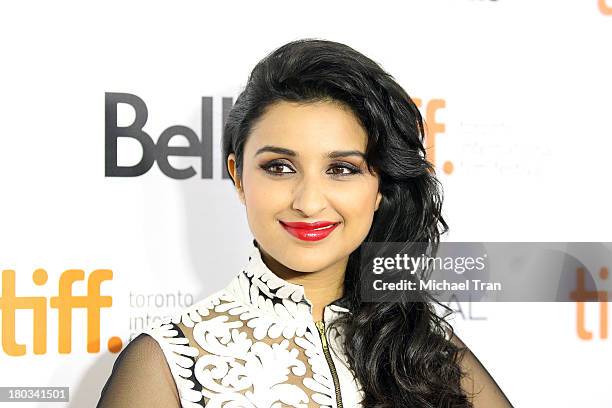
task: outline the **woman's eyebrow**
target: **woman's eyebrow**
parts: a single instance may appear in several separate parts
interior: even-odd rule
[[[297,157],[298,155],[295,151],[286,148],[275,146],[267,145],[259,149],[258,149],[255,155],[256,156],[264,152],[271,152],[285,155],[293,157]],[[365,154],[358,150],[344,150],[342,151],[331,151],[326,154],[328,158],[332,159],[340,157],[354,156],[358,156],[365,159]]]

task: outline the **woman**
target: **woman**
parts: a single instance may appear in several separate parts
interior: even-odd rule
[[[406,92],[376,63],[344,44],[320,40],[298,40],[280,47],[258,63],[231,111],[224,129],[223,154],[240,201],[245,205],[249,226],[255,238],[248,261],[227,287],[135,338],[121,354],[103,391],[98,407],[322,407],[511,407],[507,399],[489,375],[434,309],[434,300],[424,297],[421,302],[361,302],[359,272],[363,242],[429,242],[437,246],[440,235],[449,229],[441,215],[441,196],[432,166],[425,160],[423,122],[419,111]]]

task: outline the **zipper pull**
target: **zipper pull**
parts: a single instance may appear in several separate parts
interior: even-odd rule
[[[325,334],[325,326],[324,321],[316,321],[315,324],[320,334],[321,339],[323,348],[327,348],[327,340]]]

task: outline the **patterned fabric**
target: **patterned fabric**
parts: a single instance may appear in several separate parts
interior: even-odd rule
[[[253,248],[247,264],[226,288],[211,295],[179,313],[148,328],[145,332],[157,340],[163,351],[176,383],[183,407],[258,407],[359,407],[364,394],[347,364],[341,349],[342,330],[327,330],[327,325],[343,313],[350,313],[343,298],[325,307],[323,317],[327,334],[322,340],[311,314],[312,303],[305,297],[303,286],[285,281],[273,273],[263,262],[256,241],[253,239]],[[323,339],[329,346],[329,353],[326,359]],[[339,388],[334,384],[334,372]]]

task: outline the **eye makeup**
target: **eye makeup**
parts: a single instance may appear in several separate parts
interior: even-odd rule
[[[268,162],[262,164],[258,166],[268,174],[275,176],[283,176],[287,174],[295,173],[290,163],[283,160],[275,159]],[[348,170],[348,172],[338,173],[330,173],[334,177],[345,177],[353,175],[362,174],[363,172],[360,168],[349,163],[345,162],[335,162],[330,165],[330,169],[343,169]],[[278,168],[283,168],[281,167],[289,168],[291,171],[274,171],[271,169]]]

